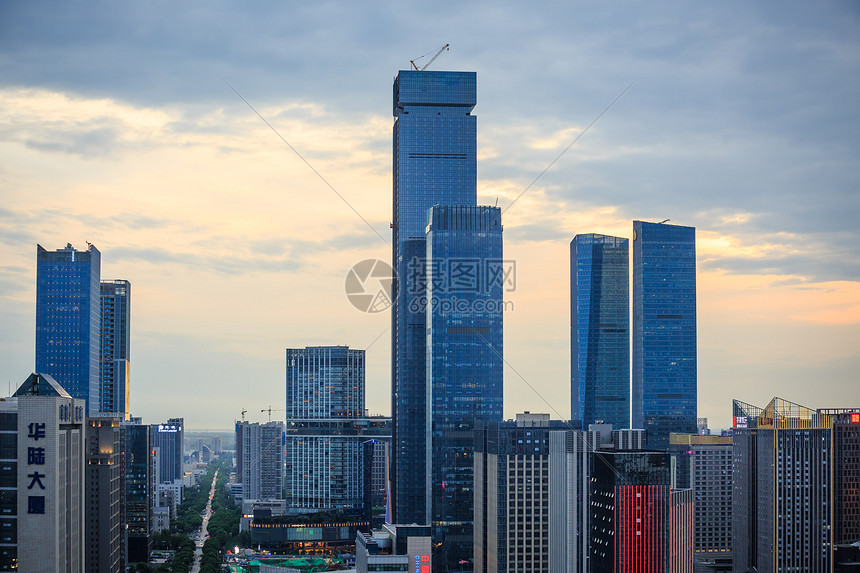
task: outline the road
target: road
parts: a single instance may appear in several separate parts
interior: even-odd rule
[[[194,561],[189,573],[199,573],[201,557],[202,557],[202,549],[206,539],[208,527],[208,523],[211,515],[211,508],[212,502],[215,492],[217,478],[219,470],[216,470],[213,479],[200,531],[194,539],[196,547],[194,555]]]

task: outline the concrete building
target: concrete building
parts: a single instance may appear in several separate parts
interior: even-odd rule
[[[835,498],[833,472],[836,460],[833,455],[833,417],[777,397],[763,409],[735,400],[733,404],[733,487],[732,520],[733,571],[741,573],[753,568],[759,572],[803,571],[813,573],[824,573],[832,570],[833,564]]]
[[[670,450],[672,465],[672,488],[691,488],[695,497],[694,522],[694,542],[697,571],[730,571],[732,566],[732,446],[732,436],[674,434],[670,435]]]
[[[644,430],[628,429],[616,430],[609,424],[591,424],[587,431],[573,430],[550,433],[550,539],[550,573],[584,573],[589,571],[591,540],[592,511],[590,502],[592,490],[593,453],[597,451],[617,451],[640,450],[644,449]]]
[[[515,421],[508,421],[480,428],[475,431],[474,460],[474,569],[479,572],[547,571],[551,554],[549,541],[550,529],[550,467],[549,446],[551,429],[563,431],[567,426],[561,421],[551,422],[549,414],[518,413]]]
[[[17,569],[17,526],[18,522],[17,511],[17,476],[18,454],[17,439],[18,427],[17,398],[0,398],[0,571],[9,571]]]
[[[12,398],[17,398],[17,560],[18,571],[62,571],[66,573],[83,573],[85,565],[85,423],[86,401],[71,397],[49,374],[33,373],[18,389]]]
[[[417,573],[429,573],[432,569],[432,547],[430,527],[426,526],[385,524],[380,530],[373,530],[369,533],[358,532],[356,539],[356,573],[403,571],[413,571]]]
[[[671,491],[668,535],[669,539],[669,570],[673,573],[693,573],[695,559],[694,524],[694,495],[692,489],[673,489]]]
[[[91,573],[119,573],[125,570],[125,531],[122,507],[125,501],[125,482],[122,465],[121,434],[121,417],[111,416],[87,417],[86,424],[86,543],[86,572]]]
[[[593,484],[594,452],[613,452],[642,450],[644,443],[644,430],[614,430],[610,424],[593,424],[588,431],[572,430],[567,422],[550,420],[547,414],[517,414],[516,420],[488,426],[475,432],[474,561],[476,572],[590,572],[591,527],[594,510],[591,504]]]
[[[831,416],[834,422],[833,429],[834,485],[835,506],[834,511],[834,544],[850,544],[860,540],[860,408],[840,408],[838,409],[822,409],[818,412]]]
[[[241,479],[243,500],[284,500],[283,488],[284,478],[284,422],[269,422],[264,424],[245,422],[236,422],[237,441],[237,449],[242,451],[242,474],[236,478]]]

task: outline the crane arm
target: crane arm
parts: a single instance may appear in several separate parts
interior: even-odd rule
[[[430,60],[430,61],[421,68],[421,72],[425,70],[436,60],[441,53],[449,48],[450,44],[447,43],[441,47],[437,52]]]

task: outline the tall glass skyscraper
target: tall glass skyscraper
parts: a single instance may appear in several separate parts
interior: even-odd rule
[[[131,284],[126,280],[101,281],[101,333],[99,375],[100,385],[100,411],[108,413],[115,413],[128,420],[130,413],[130,298]]]
[[[393,266],[398,277],[393,283],[392,330],[392,396],[393,452],[391,469],[393,518],[396,523],[429,524],[431,507],[429,497],[431,477],[427,470],[428,432],[428,396],[426,390],[426,309],[419,304],[424,295],[423,282],[428,210],[435,205],[476,205],[476,117],[470,114],[476,103],[476,74],[472,72],[400,71],[394,83],[393,114],[396,119],[393,130]]]
[[[645,428],[648,448],[668,449],[670,433],[697,433],[697,341],[695,228],[657,223],[633,221],[633,314],[632,423],[634,428]]]
[[[85,400],[88,413],[99,412],[100,291],[100,251],[90,243],[85,251],[78,251],[68,243],[66,248],[51,252],[37,244],[36,341],[36,372],[49,374],[73,397]]]
[[[599,420],[617,429],[630,428],[630,399],[629,350],[628,239],[595,234],[575,235],[570,244],[571,301],[571,419],[581,422],[582,429]]]
[[[286,469],[284,484],[288,507],[298,509],[332,510],[337,509],[364,510],[364,472],[362,443],[368,439],[357,429],[359,420],[365,420],[365,351],[342,346],[324,346],[286,349],[286,424],[285,447]]]
[[[477,424],[499,423],[502,419],[503,343],[503,293],[506,266],[502,259],[502,236],[501,211],[498,207],[444,205],[431,207],[427,232],[427,390],[431,411],[427,426],[431,439],[427,465],[431,476],[433,541],[441,546],[442,552],[433,563],[458,564],[472,559],[473,529],[473,467],[474,433]]]

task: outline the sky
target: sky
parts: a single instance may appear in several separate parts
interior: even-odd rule
[[[367,350],[367,407],[372,414],[390,414],[390,314],[357,311],[344,294],[344,280],[352,265],[367,258],[390,261],[392,80],[410,61],[450,43],[430,69],[478,72],[478,202],[503,207],[505,258],[517,260],[517,287],[505,318],[505,416],[525,410],[569,418],[569,242],[578,232],[632,236],[632,219],[696,226],[698,299],[698,411],[716,429],[730,424],[732,398],[764,406],[774,395],[815,408],[860,406],[860,231],[860,4],[845,2],[437,2],[411,5],[400,2],[1,2],[0,11],[0,373],[13,391],[35,367],[35,244],[51,250],[91,242],[102,252],[102,278],[132,282],[131,405],[148,424],[184,415],[188,429],[228,429],[244,409],[250,421],[284,418],[285,348],[340,344]]]

